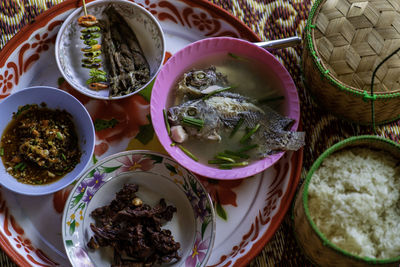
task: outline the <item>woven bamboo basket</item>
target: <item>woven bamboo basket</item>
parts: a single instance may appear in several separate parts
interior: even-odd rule
[[[319,167],[324,159],[335,152],[344,149],[350,149],[353,147],[366,147],[383,151],[390,154],[395,158],[400,159],[400,145],[395,143],[390,140],[374,136],[367,135],[363,136],[352,137],[340,142],[326,150],[317,160],[313,165],[308,173],[305,181],[299,191],[296,197],[293,209],[294,230],[297,241],[304,253],[312,262],[319,266],[351,267],[366,266],[394,266],[398,267],[400,263],[400,254],[398,257],[389,259],[375,259],[357,256],[350,253],[340,248],[331,242],[321,233],[316,225],[311,218],[308,206],[308,187],[311,179],[314,173]]]
[[[311,94],[321,106],[337,116],[361,124],[382,124],[400,118],[400,53],[394,55],[379,67],[374,77],[373,94],[371,92],[372,74],[379,64],[389,55],[400,47],[400,0],[316,0],[310,12],[304,35],[303,64],[304,81]],[[374,101],[374,121],[372,117],[371,101]]]

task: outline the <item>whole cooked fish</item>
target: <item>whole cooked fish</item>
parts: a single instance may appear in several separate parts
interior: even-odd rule
[[[253,103],[250,99],[239,94],[226,92],[222,92],[210,97],[189,100],[181,104],[168,109],[168,119],[173,131],[172,138],[175,142],[185,142],[189,136],[195,137],[200,139],[220,141],[223,131],[231,131],[239,122],[239,120],[243,120],[242,128],[253,128],[259,123],[259,129],[250,137],[254,143],[258,144],[259,154],[262,157],[284,150],[297,150],[303,146],[305,142],[305,132],[294,132],[288,130],[293,121],[292,119],[282,116],[278,113],[267,106],[259,107]],[[187,117],[203,121],[204,125],[200,128],[182,123],[184,117]]]

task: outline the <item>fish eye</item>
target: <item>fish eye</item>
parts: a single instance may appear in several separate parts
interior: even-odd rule
[[[187,114],[191,116],[196,116],[197,112],[196,108],[192,108],[194,107],[190,108],[187,110]]]
[[[195,75],[196,78],[202,80],[200,79],[205,79],[206,78],[206,74],[203,72],[197,72]]]

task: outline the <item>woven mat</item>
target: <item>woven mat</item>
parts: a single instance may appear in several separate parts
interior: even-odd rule
[[[302,172],[302,181],[312,164],[323,151],[335,143],[351,136],[363,134],[372,134],[372,129],[368,127],[363,127],[343,121],[320,109],[314,102],[302,84],[300,65],[301,61],[302,47],[298,47],[285,49],[274,52],[276,57],[284,64],[291,74],[297,86],[301,102],[302,116],[301,116],[303,127],[307,134],[306,145],[304,151],[304,160]],[[302,36],[308,13],[314,1],[310,0],[211,0],[216,4],[222,7],[244,22],[264,40],[275,39],[297,35]],[[288,212],[282,224],[272,239],[257,257],[251,262],[250,266],[311,266],[310,262],[306,259],[297,245],[292,232],[293,223]],[[0,20],[1,38],[0,49],[22,27],[39,14],[63,0],[1,0],[0,7]],[[400,121],[389,124],[377,128],[378,135],[386,137],[399,143],[400,137]],[[0,252],[0,266],[16,266],[4,253]]]

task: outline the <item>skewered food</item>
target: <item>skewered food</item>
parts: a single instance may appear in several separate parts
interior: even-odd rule
[[[84,57],[82,60],[82,67],[90,69],[89,73],[90,77],[86,82],[91,90],[97,90],[108,89],[107,78],[107,73],[99,68],[102,66],[100,57],[101,53],[101,46],[98,42],[100,35],[101,29],[98,25],[99,23],[96,17],[87,13],[85,7],[85,15],[78,18],[78,24],[85,28],[81,30],[82,34],[80,38],[86,46],[80,50],[84,53]]]

